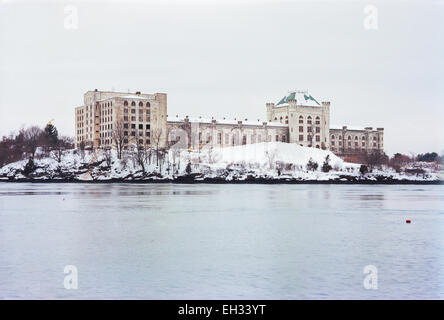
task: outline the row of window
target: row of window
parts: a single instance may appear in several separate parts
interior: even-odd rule
[[[142,101],[140,101],[138,105],[139,107],[143,107],[144,105]],[[131,104],[131,106],[136,106],[136,102],[134,101],[132,101]],[[124,106],[128,106],[128,101],[124,101]],[[150,107],[150,103],[148,102],[146,102],[146,107]]]
[[[224,143],[222,143],[222,133],[217,133],[216,138],[216,143],[220,145],[222,144],[227,145],[240,145],[240,135],[236,134],[231,135],[231,140],[229,134],[225,132],[224,139]],[[248,135],[244,134],[246,135],[242,135],[242,139],[241,143],[244,145],[248,143],[259,143],[263,142],[262,138],[263,138],[261,134],[255,135],[257,134]],[[279,142],[277,141],[287,142],[287,138],[286,135],[275,135],[273,142],[274,141]],[[207,133],[205,141],[208,145],[212,140],[212,137],[211,133]],[[201,144],[204,142],[202,133],[200,131],[199,136],[199,143]],[[272,136],[268,135],[267,139],[268,143],[272,141]],[[178,141],[179,137],[176,137],[176,141]]]
[[[348,135],[347,138],[347,140],[352,140],[352,136]],[[331,135],[331,140],[335,140],[335,135]],[[366,137],[365,136],[361,136],[361,140],[366,140]],[[354,140],[359,140],[358,136],[354,136]],[[373,136],[373,140],[376,141],[377,141],[377,137],[375,136]],[[340,135],[339,134],[338,139],[342,139],[342,136]],[[371,138],[370,139],[371,141]]]

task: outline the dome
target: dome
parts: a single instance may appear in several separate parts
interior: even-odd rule
[[[277,106],[281,106],[288,105],[289,101],[292,100],[296,100],[296,105],[303,106],[311,106],[316,107],[321,106],[317,100],[306,91],[299,91],[295,90],[297,91],[292,91],[287,95],[282,98],[276,105]]]

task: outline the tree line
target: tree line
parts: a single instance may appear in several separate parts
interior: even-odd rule
[[[43,128],[36,126],[31,126],[26,128],[22,128],[16,133],[12,133],[7,136],[3,136],[0,142],[0,167],[9,163],[29,158],[33,161],[36,156],[43,157],[52,156],[59,162],[60,162],[65,151],[74,147],[73,142],[73,138],[64,136],[59,136],[57,128],[50,122]]]

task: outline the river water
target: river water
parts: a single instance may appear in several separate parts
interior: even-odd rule
[[[7,299],[220,299],[444,299],[444,187],[437,185],[252,185],[104,184],[46,184],[0,183],[0,298]],[[65,289],[64,278],[76,275],[63,272],[67,265],[75,266],[78,289]],[[368,275],[363,272],[366,266],[372,270]]]

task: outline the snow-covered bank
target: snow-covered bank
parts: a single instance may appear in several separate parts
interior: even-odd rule
[[[0,181],[62,181],[131,182],[216,182],[255,182],[259,183],[318,182],[352,183],[435,182],[443,180],[441,174],[425,168],[422,172],[401,171],[397,172],[390,168],[373,169],[371,173],[361,174],[359,164],[347,163],[329,151],[298,146],[294,144],[271,142],[224,148],[211,148],[205,147],[199,151],[181,150],[171,149],[157,160],[155,150],[151,149],[143,152],[126,152],[121,159],[117,158],[115,150],[108,153],[100,150],[95,152],[81,152],[74,150],[67,151],[59,163],[55,157],[36,158],[31,166],[27,160],[18,161],[0,168]],[[322,169],[328,155],[328,171]],[[310,160],[312,164],[317,164],[317,168],[307,166]]]

